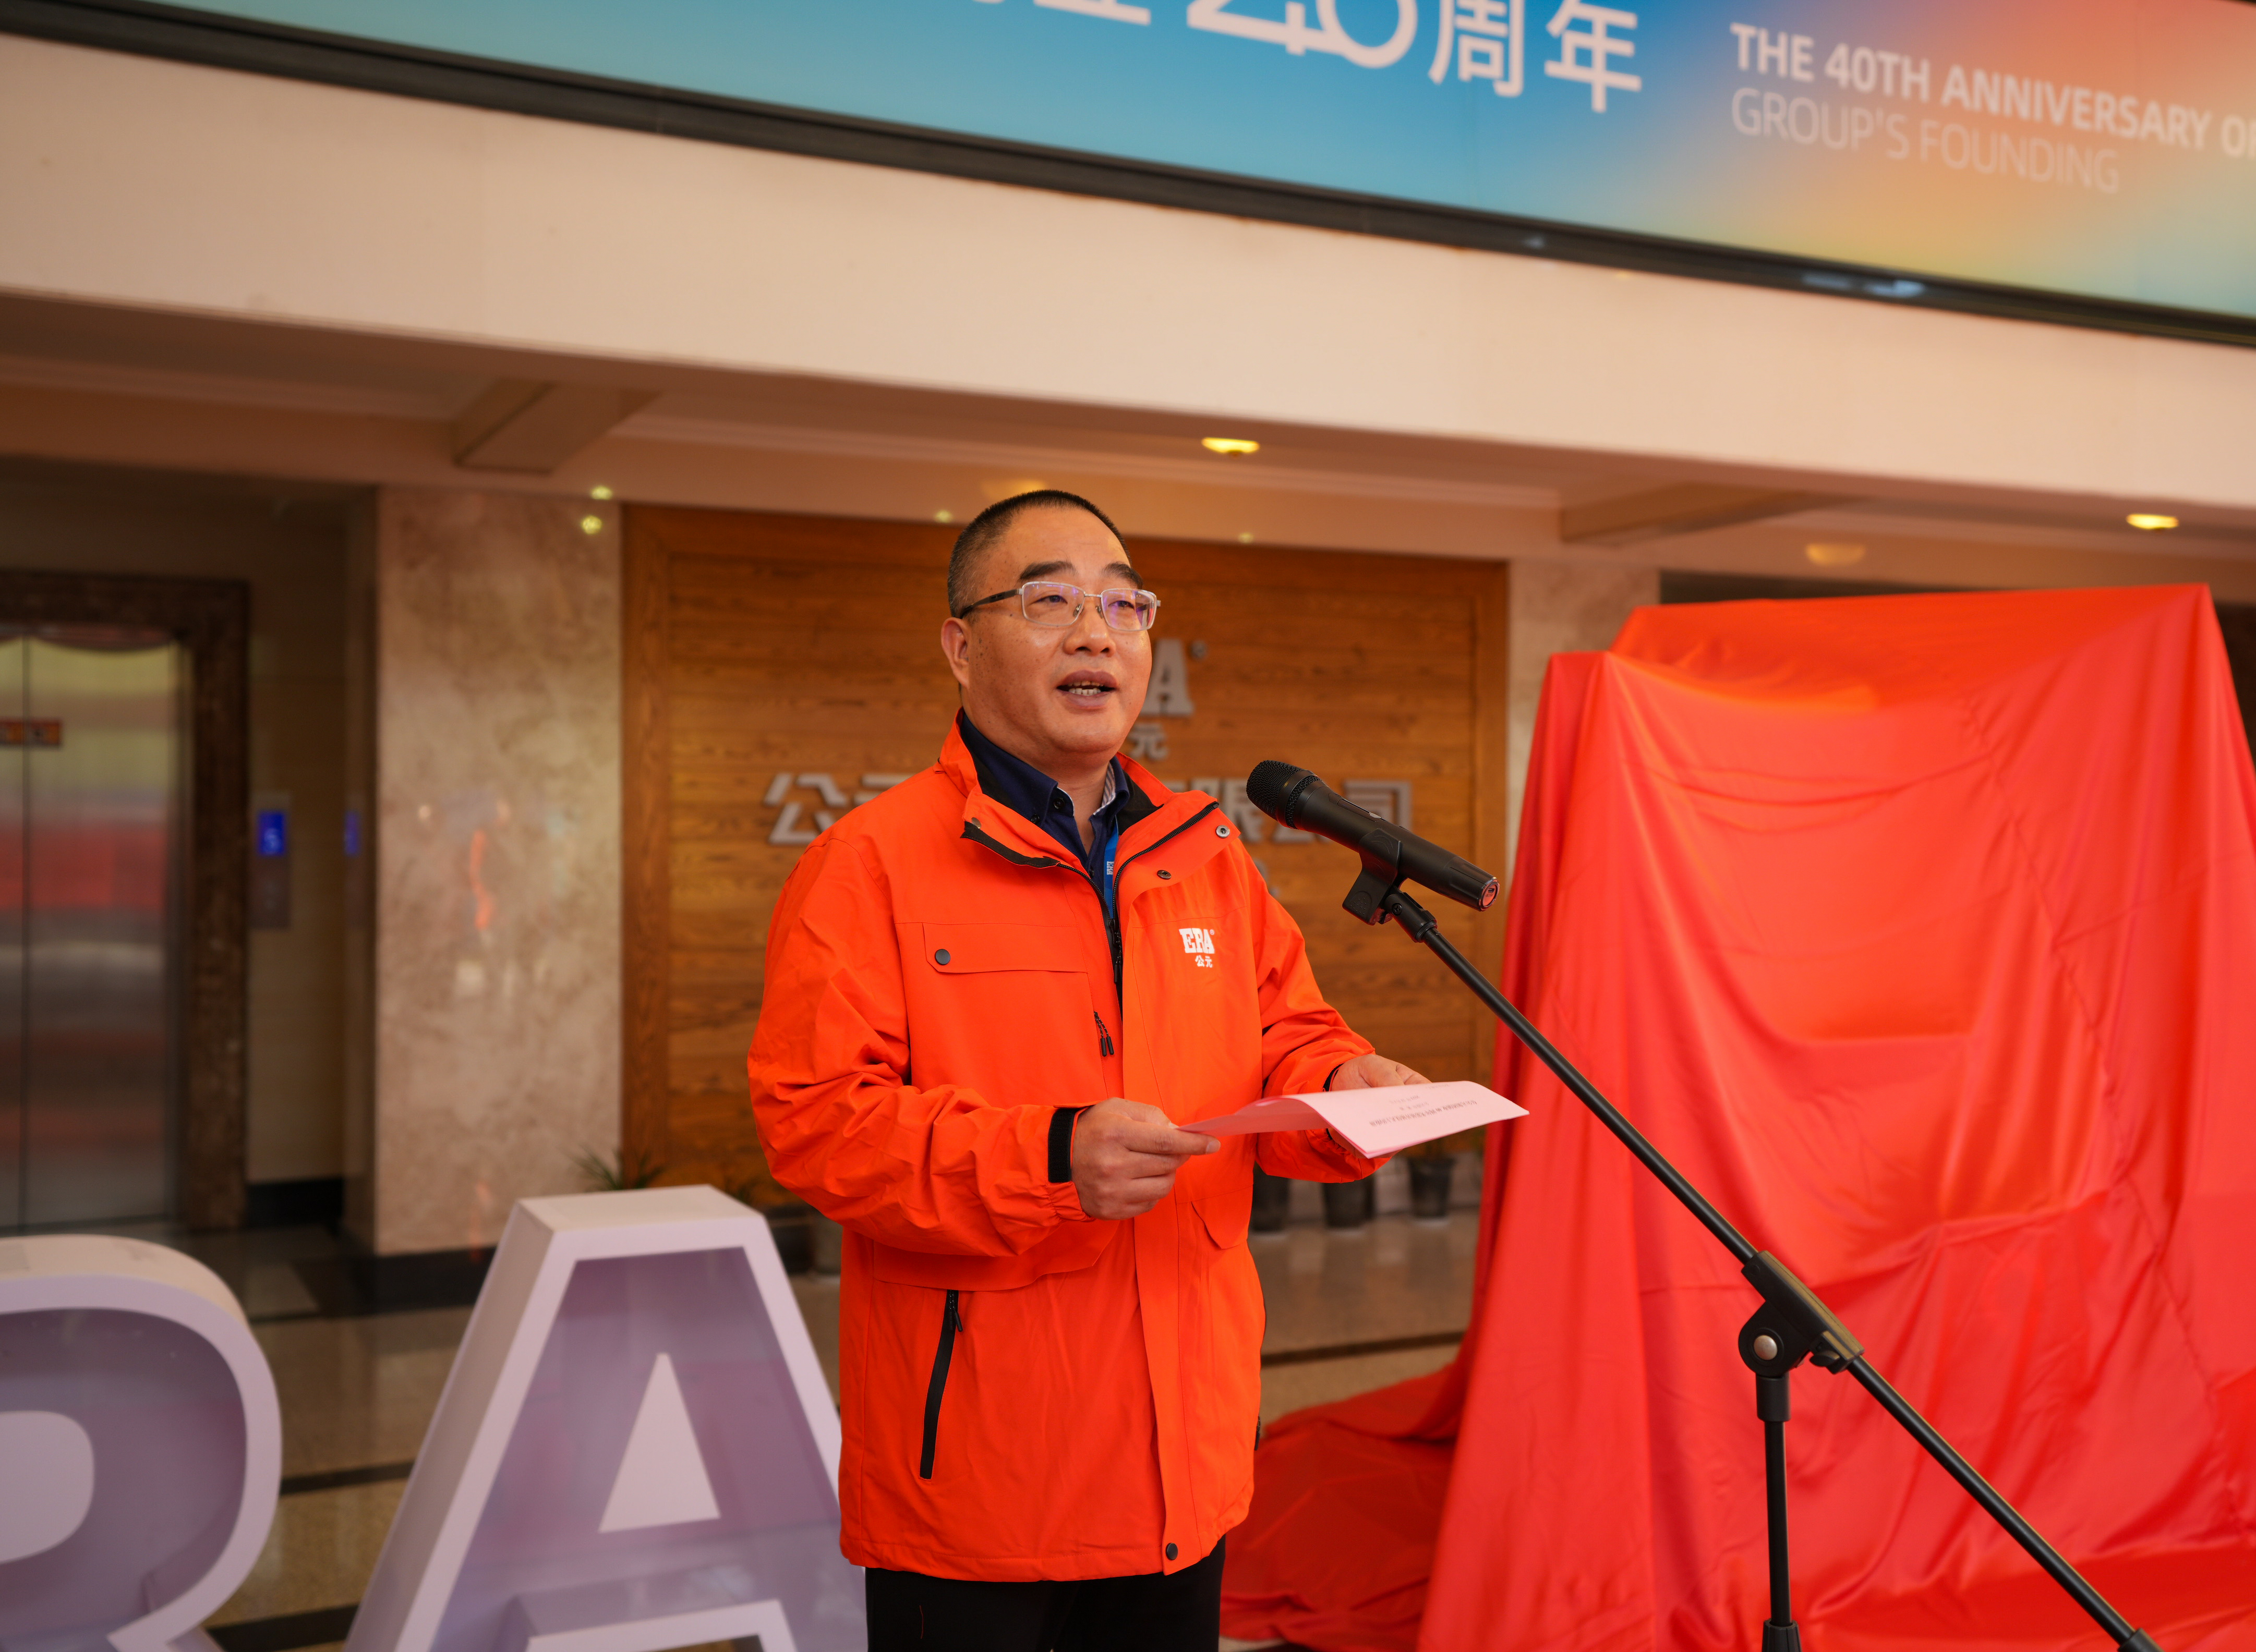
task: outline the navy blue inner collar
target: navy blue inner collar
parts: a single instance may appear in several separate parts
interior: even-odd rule
[[[1093,842],[1085,849],[1071,798],[1054,779],[985,736],[963,712],[959,712],[957,725],[973,760],[983,791],[1054,838],[1095,880],[1100,876],[1100,861],[1118,825],[1123,801],[1138,794],[1117,756],[1111,763],[1112,798],[1095,812]]]

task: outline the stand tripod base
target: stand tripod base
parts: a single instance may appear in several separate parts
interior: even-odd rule
[[[1763,1627],[1762,1652],[1801,1652],[1801,1640],[1798,1625],[1791,1622],[1783,1625],[1766,1620]]]

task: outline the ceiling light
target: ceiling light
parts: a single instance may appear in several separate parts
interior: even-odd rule
[[[1805,545],[1805,555],[1808,561],[1821,566],[1846,566],[1860,561],[1865,554],[1866,547],[1862,544],[1814,542]]]
[[[598,484],[590,489],[589,497],[599,502],[610,501],[614,496],[614,491],[609,485]]]
[[[582,517],[580,524],[586,534],[592,536],[601,532],[604,525],[603,519],[597,516],[591,515]]]
[[[2129,525],[2136,529],[2151,531],[2172,530],[2179,526],[2179,519],[2174,516],[2156,513],[2135,512],[2128,515],[2126,519]]]
[[[1202,439],[1202,445],[1210,452],[1225,456],[1246,456],[1259,452],[1259,441],[1247,439],[1212,436]]]
[[[953,512],[948,510],[942,509],[935,511],[934,517],[934,522],[941,524],[948,524],[953,523]]]

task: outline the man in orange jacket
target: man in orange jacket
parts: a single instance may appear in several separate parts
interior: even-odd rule
[[[1175,1128],[1275,1093],[1423,1081],[1356,1037],[1317,992],[1297,925],[1276,901],[1215,799],[1169,789],[1118,754],[1144,704],[1158,598],[1144,589],[1110,520],[1084,499],[1045,490],[996,504],[964,529],[952,556],[942,643],[963,703],[936,765],[850,813],[810,845],[780,896],[768,938],[764,1007],[749,1060],[753,1113],[774,1176],[845,1229],[841,1295],[842,1550],[867,1571],[871,1648],[1213,1650],[1217,1637],[1223,1536],[1248,1509],[1259,1400],[1260,1286],[1246,1243],[1255,1165],[1302,1179],[1346,1180],[1377,1168],[1322,1130],[1216,1139]]]

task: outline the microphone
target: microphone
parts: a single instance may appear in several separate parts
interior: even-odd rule
[[[1257,765],[1247,780],[1247,796],[1262,812],[1286,826],[1307,831],[1355,850],[1364,858],[1365,879],[1383,878],[1387,885],[1406,879],[1476,910],[1486,910],[1498,896],[1497,879],[1461,858],[1378,817],[1336,793],[1309,771],[1273,759]],[[1363,912],[1351,897],[1350,910],[1369,921],[1379,921]]]

